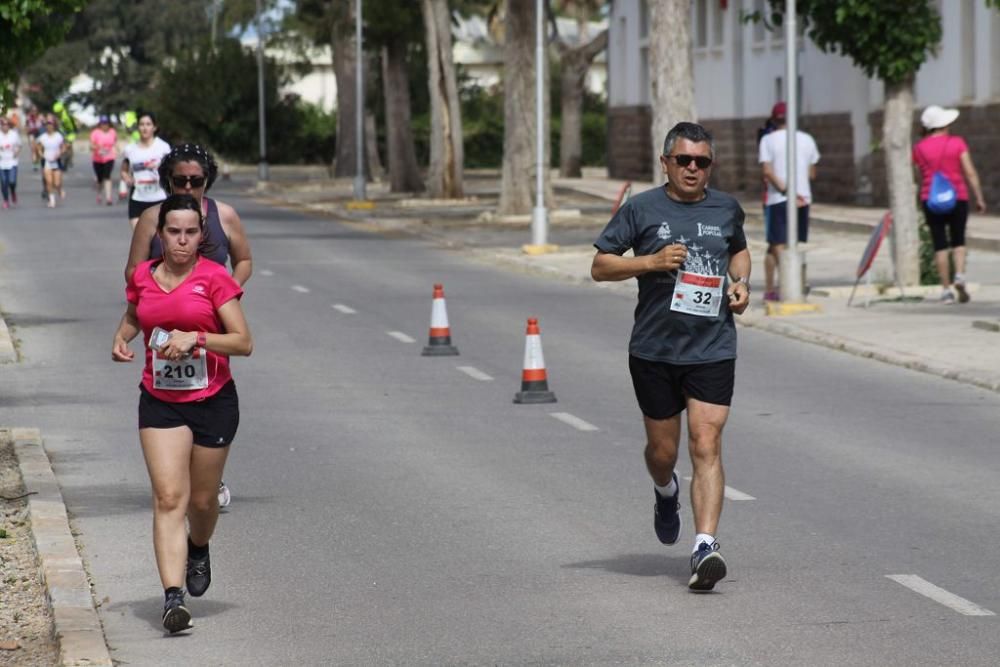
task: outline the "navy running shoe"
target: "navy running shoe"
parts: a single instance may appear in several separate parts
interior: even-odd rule
[[[691,591],[704,592],[711,591],[716,583],[724,578],[727,573],[727,567],[724,559],[719,551],[721,545],[717,542],[710,546],[703,541],[691,557],[691,566],[692,574],[688,584]]]
[[[186,583],[188,591],[193,597],[201,597],[206,592],[210,585],[211,581],[211,568],[209,555],[207,552],[203,558],[195,558],[188,555],[186,569]]]
[[[675,494],[669,497],[664,497],[654,489],[656,500],[654,507],[654,527],[658,538],[663,544],[670,545],[676,543],[680,536],[681,524],[679,513],[680,506],[679,499],[679,480],[676,471],[673,475],[673,480],[677,487]]]
[[[171,634],[192,628],[191,619],[191,615],[185,604],[185,595],[183,589],[180,590],[168,592],[165,597],[164,609],[162,618],[162,622],[165,629]]]

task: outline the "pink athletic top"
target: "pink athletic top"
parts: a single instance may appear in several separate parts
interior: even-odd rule
[[[162,260],[149,260],[139,265],[126,288],[126,299],[135,306],[145,345],[145,363],[141,384],[150,395],[167,402],[192,402],[213,396],[231,380],[228,355],[208,351],[206,362],[209,382],[207,388],[181,391],[154,389],[152,372],[152,352],[147,345],[154,326],[158,326],[166,330],[201,331],[208,333],[225,333],[217,311],[224,304],[243,295],[243,291],[222,265],[200,257],[192,273],[172,291],[166,293],[153,277],[153,269]]]
[[[968,201],[968,192],[961,167],[960,156],[969,150],[967,145],[963,138],[959,136],[945,134],[925,137],[913,147],[912,158],[921,170],[922,182],[919,200],[924,201],[928,200],[931,181],[935,171],[940,171],[951,183],[955,189],[958,200]]]
[[[116,157],[116,148],[117,134],[114,128],[109,127],[108,131],[104,132],[98,128],[93,129],[90,134],[90,142],[92,150],[92,162],[100,164],[114,161]]]

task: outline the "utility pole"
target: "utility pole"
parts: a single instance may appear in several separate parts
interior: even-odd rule
[[[356,172],[353,185],[354,200],[359,201],[366,201],[366,182],[364,170],[364,153],[365,149],[363,132],[364,120],[364,99],[362,25],[362,0],[356,0]]]
[[[782,301],[794,303],[803,302],[802,267],[802,260],[798,250],[797,141],[798,98],[797,53],[797,21],[795,0],[786,0],[785,16],[786,74],[786,163],[787,167],[786,192],[787,246],[781,257],[780,277],[781,279],[780,290]]]
[[[543,0],[536,0],[536,137],[536,200],[532,216],[532,245],[539,248],[547,247],[548,219],[544,198],[544,178],[546,166],[544,159],[544,48],[544,5]]]
[[[259,152],[260,156],[258,168],[258,180],[263,181],[268,181],[268,168],[266,146],[266,126],[264,68],[264,37],[262,29],[262,15],[261,0],[256,0],[256,28],[258,40],[257,51],[258,77],[259,119]]]

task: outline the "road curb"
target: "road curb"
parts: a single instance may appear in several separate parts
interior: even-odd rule
[[[12,363],[17,361],[17,353],[10,332],[2,315],[0,315],[0,364]]]
[[[113,663],[108,650],[104,633],[92,596],[88,578],[70,528],[63,497],[46,452],[38,429],[16,428],[11,430],[15,452],[28,500],[29,520],[50,608],[54,618],[54,633],[59,649],[59,664],[64,667],[112,667]]]

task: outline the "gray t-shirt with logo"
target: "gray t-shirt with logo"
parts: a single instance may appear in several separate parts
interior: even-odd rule
[[[653,254],[669,244],[682,243],[688,248],[688,257],[681,270],[703,275],[727,276],[730,256],[748,247],[743,229],[745,213],[732,196],[713,190],[706,190],[706,197],[698,202],[681,202],[670,198],[663,186],[634,195],[618,210],[594,244],[599,251],[620,255],[631,248],[636,256]],[[672,272],[650,272],[638,276],[639,293],[629,350],[630,354],[643,359],[678,364],[698,364],[734,359],[737,355],[736,329],[727,298],[722,298],[717,316],[704,316],[670,310],[677,278]]]

